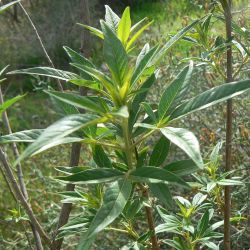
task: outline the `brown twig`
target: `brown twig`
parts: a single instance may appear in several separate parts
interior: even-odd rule
[[[232,168],[232,114],[233,110],[232,99],[227,101],[227,108],[226,131],[226,164],[225,169],[228,173]],[[225,186],[225,194],[224,217],[224,250],[231,250],[230,225],[231,205],[231,190],[230,186]],[[231,12],[232,2],[231,0],[224,0],[222,5],[223,5],[226,24],[226,33],[227,39],[229,42],[232,38],[232,16]],[[227,82],[233,82],[233,65],[232,46],[228,44],[227,51]]]
[[[30,205],[25,198],[18,184],[14,175],[11,167],[6,158],[6,156],[4,152],[0,146],[0,160],[2,163],[1,167],[2,169],[5,173],[9,183],[16,198],[21,204],[22,206],[25,210],[31,222],[39,233],[46,243],[46,244],[51,245],[51,243],[50,239],[43,229],[39,222],[38,221]]]
[[[28,198],[29,199],[25,183],[24,182],[23,173],[21,163],[18,163],[16,167],[17,170],[18,182],[23,195],[28,202]],[[30,223],[31,228],[33,233],[36,246],[37,250],[42,250],[43,248],[42,244],[41,239],[36,229],[32,223]],[[9,134],[13,133],[12,132],[12,131],[8,117],[6,110],[5,112],[3,112],[2,116],[4,124]],[[19,152],[16,144],[13,141],[12,145],[12,149],[16,160],[17,159],[19,158]],[[1,86],[0,87],[0,104],[3,104],[4,102]],[[6,184],[10,185],[9,183]]]
[[[72,203],[64,203],[62,206],[59,217],[57,227],[55,231],[51,248],[53,250],[60,250],[64,239],[65,238],[55,239],[59,232],[59,229],[68,222],[69,218],[72,208]],[[71,153],[70,166],[72,167],[76,166],[79,164],[81,145],[80,143],[75,143],[73,144],[72,145]],[[90,25],[90,21],[89,4],[88,0],[82,0],[81,3],[81,9],[85,10],[84,14],[85,14],[82,18],[86,24]],[[91,45],[89,33],[84,33],[83,35],[82,33],[81,46],[80,50],[82,53],[86,52],[85,47],[89,47],[90,43]],[[82,87],[79,88],[80,95],[84,96],[87,95],[87,89]],[[73,184],[67,184],[66,187],[66,191],[74,191],[75,185]],[[86,57],[90,57],[89,49],[87,54]],[[82,113],[85,110],[81,110]]]
[[[151,232],[151,236],[152,250],[160,250],[160,249],[157,237],[155,231],[155,225],[154,221],[152,208],[148,206],[145,206],[146,215],[149,229]],[[149,197],[149,193],[147,188],[142,185],[140,185],[141,190],[142,192],[142,194],[148,201]]]
[[[61,248],[63,241],[64,238],[56,239],[57,234],[58,235],[60,227],[61,227],[67,223],[69,218],[70,213],[72,209],[72,203],[63,203],[60,213],[56,230],[55,229],[53,240],[51,247],[51,249],[56,250],[61,249]],[[72,145],[71,152],[70,167],[73,167],[78,165],[79,164],[80,154],[81,144],[79,143],[75,143]],[[67,184],[66,187],[66,191],[74,191],[75,185],[73,184]]]

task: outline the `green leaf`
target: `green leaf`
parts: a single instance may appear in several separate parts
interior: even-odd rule
[[[203,215],[201,219],[199,221],[197,227],[197,233],[198,237],[202,236],[208,227],[209,223],[209,211],[207,210]]]
[[[149,186],[150,190],[155,197],[159,199],[159,201],[170,208],[173,208],[173,201],[172,196],[170,192],[170,190],[167,184],[163,183],[150,183]]]
[[[105,92],[100,88],[100,84],[98,84],[98,82],[92,80],[80,79],[70,79],[68,82],[72,83],[78,86],[85,87],[95,91],[103,94],[104,96],[105,94]]]
[[[153,150],[150,156],[149,163],[150,166],[155,166],[157,167],[161,165],[165,160],[168,154],[170,146],[170,141],[164,136],[163,135],[155,145]]]
[[[116,13],[114,13],[112,9],[107,5],[105,5],[105,9],[106,11],[105,16],[105,20],[109,28],[116,34],[116,31],[118,27],[120,20],[120,19]]]
[[[146,99],[147,94],[151,87],[155,82],[156,81],[156,77],[154,73],[153,75],[148,78],[141,86],[141,89],[145,89],[145,91],[139,93],[135,96],[133,101],[132,104],[132,111],[138,110],[138,106]]]
[[[147,115],[154,121],[156,121],[156,116],[154,112],[149,103],[143,102],[141,104],[143,107]]]
[[[146,53],[143,57],[141,55],[141,59],[138,62],[138,63],[135,68],[131,79],[131,86],[132,88],[143,74],[145,70],[149,67],[151,63],[153,58],[154,58],[155,54],[159,47],[157,46],[155,46]]]
[[[123,106],[116,111],[111,112],[110,114],[112,114],[114,116],[118,117],[127,118],[129,117],[128,108],[127,106]]]
[[[19,101],[27,95],[19,95],[6,101],[2,104],[0,106],[0,116],[1,116],[3,112],[15,103]]]
[[[92,237],[101,231],[115,220],[122,212],[130,196],[132,190],[132,186],[131,182],[126,179],[116,182],[110,185],[110,186],[106,191],[104,197],[103,203],[91,223],[85,237],[87,238],[91,238]]]
[[[157,54],[154,59],[155,63],[159,62],[169,49],[174,45],[189,31],[199,22],[199,20],[195,20],[194,22],[189,25],[185,27],[181,30],[168,41],[157,53]]]
[[[128,6],[124,11],[121,19],[119,23],[117,33],[118,37],[122,42],[124,46],[127,42],[128,38],[130,34],[131,24],[130,12],[130,8]]]
[[[84,28],[88,30],[93,34],[102,39],[104,39],[104,37],[103,32],[98,29],[95,28],[84,24],[76,23],[79,25]]]
[[[115,34],[108,26],[105,22],[101,22],[102,29],[104,34],[104,47],[103,51],[104,55],[104,58],[116,82],[121,86],[125,83],[125,78],[127,77],[128,63],[128,57],[126,52],[121,42],[117,37]]]
[[[150,22],[146,24],[137,31],[131,38],[127,44],[126,48],[127,52],[135,42],[142,34],[153,22],[152,20],[151,22]]]
[[[165,166],[164,165],[164,170],[165,169],[177,175],[178,176],[183,176],[191,174],[195,172],[199,169],[195,163],[191,160],[183,160],[179,161],[173,162]]]
[[[158,110],[159,118],[162,119],[164,118],[171,105],[174,101],[175,99],[178,95],[183,85],[186,85],[190,81],[193,69],[193,62],[191,62],[189,66],[185,67],[176,77],[166,89],[163,93],[160,99]]]
[[[6,135],[0,136],[0,143],[4,143],[21,142],[34,142],[41,134],[44,130],[45,129],[35,129],[31,130],[26,130],[10,134]]]
[[[68,116],[56,122],[44,130],[37,140],[33,143],[27,148],[25,150],[19,158],[18,162],[29,156],[34,155],[57,145],[71,142],[64,137],[82,128],[99,123],[105,122],[108,119],[98,117],[98,116],[86,114],[78,114],[76,115],[72,115]],[[82,140],[78,138],[80,140]]]
[[[146,43],[140,52],[137,58],[136,63],[136,68],[142,60],[149,51],[150,49],[150,47],[148,43]]]
[[[79,76],[73,73],[66,71],[56,69],[47,67],[33,67],[35,68],[30,68],[26,69],[11,71],[13,72],[9,72],[6,74],[23,74],[34,75],[45,76],[62,80],[67,81],[70,79],[80,78],[79,77]]]
[[[9,3],[2,6],[0,6],[0,14],[9,8],[13,5],[21,1],[19,0],[15,1]]]
[[[73,63],[76,63],[85,65],[89,67],[93,67],[95,68],[94,64],[89,60],[82,55],[83,54],[78,53],[70,48],[66,46],[63,47],[69,57]]]
[[[176,108],[172,114],[171,115],[171,119],[178,119],[195,111],[203,109],[221,102],[234,97],[243,93],[250,88],[250,80],[245,80],[241,81],[223,84],[219,86],[215,87],[204,92],[191,99],[186,101]]]
[[[111,79],[100,71],[90,67],[84,66],[86,65],[71,63],[71,65],[75,67],[84,72],[85,72],[99,82],[111,93],[113,92],[114,87],[111,81]],[[72,81],[71,79],[70,81]]]
[[[109,168],[97,168],[95,169],[88,169],[69,176],[64,176],[56,177],[56,179],[69,182],[71,183],[84,184],[96,184],[106,182],[115,181],[123,177],[124,177],[124,173],[118,170]]]
[[[240,185],[244,185],[244,182],[242,181],[230,179],[222,179],[216,182],[218,185],[225,186],[229,186]]]
[[[148,167],[141,167],[131,172],[130,177],[135,180],[141,182],[157,183],[162,182],[171,183],[179,185],[185,187],[189,187],[188,184],[179,177],[172,173],[164,169],[159,168],[155,167],[150,167],[146,166]]]
[[[199,168],[203,168],[204,167],[203,162],[200,151],[199,143],[197,139],[193,133],[187,130],[182,128],[177,128],[168,127],[164,128],[161,128],[160,130],[164,136],[170,140],[171,142],[175,144],[185,152],[195,163]]]
[[[98,114],[102,114],[106,113],[106,111],[102,105],[99,100],[102,99],[102,101],[106,101],[101,97],[95,96],[81,96],[76,94],[68,93],[64,93],[56,91],[44,91],[53,97],[56,98],[61,101],[71,105],[77,107],[81,109],[87,110],[98,113]]]
[[[80,242],[76,248],[76,250],[89,250],[94,242],[96,238],[96,236],[93,236],[93,237],[86,239],[84,238],[80,240]]]
[[[93,158],[95,162],[99,167],[104,168],[112,168],[112,163],[111,161],[103,149],[100,145],[95,145],[92,150],[93,156]]]

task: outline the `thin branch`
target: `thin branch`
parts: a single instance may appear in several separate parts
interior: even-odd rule
[[[21,163],[18,163],[16,167],[19,185],[23,195],[28,202],[28,198],[29,200],[28,194],[25,183],[24,181],[22,168]],[[41,239],[37,231],[32,223],[30,223],[31,228],[33,233],[36,246],[37,250],[43,250]],[[12,131],[8,117],[6,110],[2,115],[3,121],[8,133],[11,134],[12,132]],[[12,149],[16,160],[17,159],[19,158],[19,152],[16,143],[13,142],[11,145],[12,145]],[[4,104],[4,100],[2,92],[1,85],[0,86],[0,104]],[[10,185],[8,182],[6,183],[9,185]]]
[[[39,34],[37,29],[28,13],[21,3],[20,1],[19,3],[18,3],[22,10],[26,16],[32,27],[36,35],[38,40],[45,55],[49,63],[52,68],[56,68],[55,67],[45,47],[40,35]],[[57,79],[58,90],[63,91],[63,87],[60,81]]]
[[[46,243],[46,244],[51,245],[51,243],[50,239],[43,229],[42,227],[36,218],[32,209],[30,205],[27,201],[22,193],[21,189],[20,189],[12,170],[12,169],[6,158],[6,156],[4,152],[0,146],[0,159],[2,163],[1,166],[2,170],[6,173],[6,178],[7,176],[8,181],[11,185],[13,191],[15,195],[15,196],[25,210],[30,220]]]
[[[227,110],[226,133],[226,164],[225,169],[227,172],[232,170],[232,116],[233,108],[232,99],[227,101]],[[224,217],[224,250],[231,250],[230,226],[231,206],[231,190],[230,186],[225,186],[225,194]],[[232,16],[231,12],[232,2],[231,0],[223,0],[222,2],[224,10],[224,14],[226,23],[226,33],[227,39],[229,42],[232,38]],[[227,48],[227,81],[228,83],[233,81],[233,65],[232,46],[229,44]]]
[[[60,228],[68,222],[69,218],[72,208],[72,203],[64,203],[61,209],[59,218],[57,228],[54,235],[51,249],[56,250],[60,250],[63,242],[64,238],[56,239],[56,237],[58,234]],[[73,143],[72,146],[71,153],[70,166],[73,167],[78,165],[79,164],[80,156],[81,144],[79,143]],[[82,0],[81,2],[81,6],[82,12],[85,15],[81,18],[83,18],[86,24],[90,25],[90,21],[89,4],[88,0]],[[86,53],[85,47],[87,47],[91,44],[90,39],[89,32],[88,34],[82,37],[81,44],[81,49],[80,49],[83,54],[84,50]],[[79,88],[80,95],[84,96],[87,95],[87,89],[82,87]],[[67,184],[66,187],[66,191],[74,191],[75,185],[73,184]],[[90,57],[89,50],[88,50],[86,57]],[[79,111],[84,112],[84,109]]]
[[[58,235],[60,227],[61,227],[67,223],[69,218],[70,213],[72,209],[72,203],[63,203],[60,213],[56,230],[55,229],[53,240],[51,247],[51,249],[56,250],[61,249],[61,248],[63,241],[64,238],[56,239],[57,234]],[[79,143],[73,143],[72,145],[71,152],[70,167],[73,167],[78,165],[79,164],[80,154],[81,144]],[[70,183],[66,185],[66,191],[74,191],[75,185]]]

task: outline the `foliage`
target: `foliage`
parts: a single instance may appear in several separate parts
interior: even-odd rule
[[[101,31],[88,28],[104,41],[103,55],[109,70],[109,74],[101,72],[88,60],[73,50],[65,48],[72,61],[71,65],[78,70],[80,74],[75,74],[43,67],[13,71],[11,74],[29,74],[44,75],[74,83],[84,82],[84,86],[89,88],[96,93],[83,98],[73,93],[61,93],[54,91],[47,92],[52,97],[76,108],[89,110],[87,114],[71,113],[45,129],[33,143],[26,149],[18,160],[19,161],[55,146],[76,141],[92,145],[93,157],[98,149],[98,158],[94,157],[95,167],[88,166],[73,168],[63,168],[63,172],[68,175],[56,178],[65,182],[80,184],[105,184],[100,206],[87,221],[86,231],[83,235],[80,245],[90,246],[97,234],[106,228],[117,219],[122,221],[134,218],[125,211],[132,210],[138,196],[142,198],[148,183],[153,195],[159,196],[163,190],[161,186],[157,189],[158,185],[176,185],[188,188],[188,184],[182,179],[183,171],[178,171],[178,166],[184,170],[190,166],[177,163],[172,163],[173,168],[163,165],[167,154],[163,152],[162,158],[159,162],[155,160],[159,153],[157,149],[173,143],[182,149],[192,161],[196,167],[193,171],[204,168],[198,141],[193,133],[182,128],[175,128],[170,126],[175,120],[188,114],[215,104],[242,93],[249,88],[249,80],[241,81],[230,84],[223,84],[207,91],[191,99],[187,99],[186,92],[194,67],[192,62],[180,72],[163,92],[159,102],[152,105],[144,100],[150,88],[157,79],[157,64],[170,48],[199,22],[194,22],[180,31],[163,46],[156,46],[151,48],[146,44],[137,57],[136,62],[131,62],[131,46],[134,41],[133,31],[141,27],[142,22],[137,23],[130,29],[131,22],[128,7],[124,12],[121,19],[106,5],[106,12],[105,21],[101,21]],[[161,134],[162,136],[152,152],[146,148],[147,139],[155,133]],[[144,240],[140,240],[141,236],[137,236],[133,228],[129,234],[133,235],[137,243],[148,245],[148,240],[154,233],[150,227]],[[205,233],[209,220],[209,212],[205,211],[198,228],[199,232]],[[70,222],[70,229],[74,226],[80,224],[78,220],[75,225]],[[104,161],[108,162],[106,167],[99,163]],[[142,207],[139,201],[137,210]],[[11,142],[11,135],[9,135],[7,140]],[[75,132],[74,137],[69,136]],[[12,141],[16,140],[15,134]],[[104,160],[98,160],[100,156]],[[79,194],[72,192],[74,196]],[[69,229],[69,225],[63,228]],[[115,183],[109,184],[110,180]]]
[[[158,207],[159,212],[163,219],[169,217],[179,222],[180,227],[169,230],[167,221],[162,225],[157,226],[156,231],[160,235],[160,243],[169,245],[177,249],[189,248],[205,244],[208,248],[216,249],[218,233],[213,231],[216,226],[212,226],[219,217],[223,204],[221,185],[239,185],[245,187],[239,178],[225,179],[230,173],[221,173],[218,153],[220,145],[215,148],[210,159],[203,164],[197,140],[193,133],[182,128],[175,128],[176,122],[186,115],[209,106],[243,92],[250,85],[248,80],[216,87],[190,99],[190,82],[194,79],[193,70],[198,71],[204,65],[216,70],[224,68],[223,62],[215,69],[212,55],[219,58],[225,51],[226,42],[216,48],[214,54],[209,47],[207,57],[188,58],[182,61],[196,60],[203,64],[186,66],[162,92],[159,102],[149,102],[150,90],[156,86],[159,75],[157,69],[157,62],[173,44],[185,35],[184,39],[189,40],[197,34],[209,16],[181,31],[165,45],[151,48],[146,44],[135,61],[136,48],[127,45],[135,43],[133,33],[128,34],[128,25],[138,28],[136,39],[151,23],[146,19],[133,26],[129,18],[129,8],[126,9],[121,19],[107,7],[106,19],[98,30],[88,26],[84,26],[104,41],[104,59],[109,68],[109,73],[100,70],[92,62],[67,47],[65,49],[78,73],[74,73],[42,67],[16,71],[16,73],[46,76],[89,88],[89,96],[83,97],[70,91],[62,93],[53,90],[45,91],[57,105],[63,107],[65,117],[46,129],[21,131],[10,135],[1,136],[0,143],[20,142],[31,143],[19,160],[41,152],[58,145],[78,141],[91,146],[91,162],[86,161],[79,167],[57,167],[58,172],[65,174],[57,178],[61,183],[77,183],[76,191],[59,193],[64,197],[63,203],[71,202],[76,205],[77,212],[68,224],[61,228],[58,238],[80,234],[82,235],[79,247],[89,247],[93,242],[100,231],[109,232],[119,232],[128,236],[131,242],[122,248],[127,249],[142,249],[149,246],[153,231],[146,228],[143,208],[150,207],[154,209],[156,200],[168,208],[167,212]],[[176,190],[184,192],[183,188],[193,187],[194,183],[190,183],[191,174],[200,193],[194,196],[192,203],[188,197],[173,197],[179,207],[179,211],[173,211],[172,193]],[[170,162],[174,143],[181,148],[190,159]],[[12,221],[25,219],[22,212],[17,210],[12,210]],[[194,200],[201,200],[205,197],[207,204],[194,205]],[[202,46],[202,41],[192,41],[195,46]],[[152,197],[148,198],[143,195],[148,189]],[[49,193],[58,185],[52,184]],[[82,109],[87,110],[87,114],[80,114]],[[57,214],[49,215],[51,221]],[[165,233],[173,240],[166,240]],[[198,217],[203,223],[196,223]],[[66,146],[61,147],[65,153]],[[202,237],[208,235],[208,240]],[[35,173],[40,178],[41,174]],[[220,221],[217,225],[222,225]]]

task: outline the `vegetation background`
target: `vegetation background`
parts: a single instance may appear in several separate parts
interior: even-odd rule
[[[82,48],[82,42],[86,35],[77,23],[84,23],[85,17],[82,0],[23,0],[23,4],[34,22],[56,67],[62,69],[68,69],[68,60],[62,47],[66,45],[78,51]],[[118,1],[91,0],[90,4],[91,26],[98,26],[97,20],[104,15],[104,4],[108,4],[114,9],[121,12],[126,5],[131,5],[132,18],[135,22],[146,16],[155,21],[140,43],[144,44],[144,39],[150,40],[152,44],[165,39],[170,35],[189,23],[194,19],[203,15],[207,12],[210,1],[202,0],[158,0]],[[68,165],[70,146],[60,146],[26,161],[24,167],[25,179],[35,213],[40,217],[47,229],[52,228],[59,210],[61,197],[57,194],[64,188],[52,178],[59,173],[51,166],[58,165]],[[0,69],[9,64],[11,69],[16,69],[36,66],[47,65],[47,61],[30,25],[20,9],[17,5],[0,17]],[[57,120],[58,115],[54,110],[53,104],[49,98],[38,91],[47,85],[47,79],[15,76],[10,78],[3,86],[5,95],[10,97],[20,93],[29,93],[27,97],[9,110],[9,115],[13,130],[16,131],[33,128],[43,128]],[[22,222],[25,218],[23,211],[12,198],[0,176],[0,249],[27,249],[28,245],[25,234],[30,235],[29,231]],[[220,139],[225,140],[225,111],[222,105],[205,110],[180,122],[195,133],[200,140],[202,147],[202,151],[205,156]],[[249,100],[241,97],[235,100],[234,117],[233,166],[239,171],[238,174],[245,178],[249,169],[250,150],[249,143]],[[183,58],[196,56],[199,52],[189,42],[181,41],[171,52],[162,64],[161,69],[161,77],[159,81],[159,88],[154,88],[150,96],[152,102],[160,97],[161,88],[171,80],[175,71],[180,67],[180,62]],[[205,69],[202,73],[198,71],[192,81],[192,93],[197,93],[217,85],[219,78],[215,73]],[[233,18],[236,22],[249,28],[250,20],[250,8],[248,0],[234,0]],[[246,197],[249,192],[249,187],[233,188],[233,213],[246,216],[248,212]],[[234,249],[249,249],[249,231],[245,222],[234,228],[238,233],[233,239]],[[101,234],[95,248],[100,249],[97,244],[102,244],[102,249],[118,249],[119,241],[112,240],[118,235],[110,234]],[[89,53],[94,61],[102,67],[102,60],[97,52],[102,48],[97,39],[93,38],[89,47],[83,47],[84,53]],[[82,165],[92,160],[87,146],[82,153],[81,158]],[[70,238],[65,241],[64,249],[72,249],[77,240]],[[215,36],[221,32],[222,23],[214,26],[210,35]],[[183,155],[176,149],[171,155],[172,159],[179,159]],[[5,133],[4,126],[0,122],[0,131]],[[248,70],[244,75],[249,78],[250,74]],[[208,83],[204,86],[204,77]],[[127,241],[121,237],[120,241]],[[5,4],[9,1],[1,1]],[[193,195],[187,193],[187,197]]]

